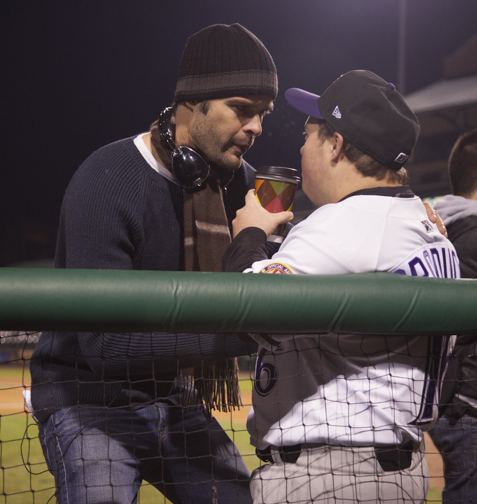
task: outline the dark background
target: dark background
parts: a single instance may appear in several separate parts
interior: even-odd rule
[[[231,1],[225,0],[96,0],[30,1],[10,0],[1,3],[2,123],[0,203],[0,267],[26,261],[53,257],[58,216],[64,191],[74,171],[89,154],[106,143],[147,130],[162,109],[173,100],[178,64],[187,36],[210,24],[239,22],[256,34],[272,53],[278,70],[280,91],[273,114],[265,119],[263,133],[246,159],[254,165],[275,164],[300,168],[299,148],[302,142],[301,127],[305,117],[288,107],[282,94],[288,87],[302,87],[320,94],[340,73],[364,67],[398,84],[398,50],[400,27],[405,27],[405,95],[442,78],[442,57],[452,53],[477,31],[477,0],[252,0]],[[405,25],[399,23],[400,5],[406,5]]]

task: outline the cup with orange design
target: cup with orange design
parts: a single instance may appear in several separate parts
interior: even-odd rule
[[[297,170],[292,168],[276,166],[261,166],[257,171],[255,175],[255,191],[256,197],[261,206],[272,213],[276,213],[284,211],[291,211],[296,192],[300,179]],[[282,243],[286,228],[286,224],[282,224],[277,227],[272,234],[268,237],[268,241]]]

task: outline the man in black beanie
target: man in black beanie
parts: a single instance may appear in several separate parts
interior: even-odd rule
[[[134,503],[143,479],[153,485],[173,503],[250,503],[248,470],[233,443],[211,414],[214,409],[228,411],[240,405],[236,357],[256,351],[256,344],[238,335],[150,333],[115,334],[109,333],[43,332],[31,361],[31,410],[39,426],[40,439],[48,466],[55,478],[58,503]],[[181,59],[174,104],[163,111],[149,132],[108,145],[95,152],[78,168],[67,189],[62,207],[55,262],[57,268],[75,268],[182,271],[220,271],[222,255],[230,241],[229,226],[254,181],[254,170],[242,158],[262,130],[262,118],[270,111],[278,90],[275,62],[259,39],[239,24],[209,26],[189,38]]]

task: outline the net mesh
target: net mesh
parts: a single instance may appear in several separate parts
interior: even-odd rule
[[[40,332],[1,331],[0,336],[0,464],[2,472],[0,502],[7,504],[56,502],[54,479],[45,461],[41,445],[38,427],[25,403],[30,390],[30,364],[33,351],[39,339]],[[254,447],[250,446],[246,425],[247,414],[252,402],[252,393],[257,355],[239,357],[241,395],[245,407],[229,413],[214,413],[215,417],[237,448],[249,472],[265,463],[256,456]],[[159,439],[157,450],[157,460],[151,465],[154,475],[141,483],[138,498],[139,503],[160,502],[194,502],[194,494],[200,490],[200,481],[194,479],[178,470],[174,476],[170,474],[174,465],[168,466],[161,463],[161,457],[169,457]],[[172,426],[181,426],[191,410],[177,405],[177,413],[180,417],[180,421],[170,423],[171,434],[184,437],[187,448],[185,455],[186,464],[202,466],[203,472],[213,479],[218,475],[214,460],[217,454],[212,452],[205,459],[203,453],[196,453],[197,436],[209,435],[210,424],[205,421],[205,426],[192,433],[181,432]],[[426,502],[441,502],[441,493],[444,483],[442,458],[428,434],[425,434],[426,458],[430,475],[430,486]],[[122,435],[133,436],[138,446],[134,455],[139,463],[150,463],[144,455],[141,437],[144,433],[131,426],[118,433],[115,420],[107,424],[111,431],[107,433],[113,439]],[[117,412],[120,408],[108,403],[108,407],[95,407],[84,420],[88,426],[98,418],[103,422],[112,409]],[[118,494],[132,491],[120,476],[108,483],[112,503]],[[80,439],[80,451],[101,442],[99,438],[85,436],[82,431],[73,438]],[[121,462],[121,458],[112,445],[105,451],[110,454],[107,462],[113,474],[115,461]],[[232,471],[240,467],[240,458],[230,451],[227,455]],[[466,427],[458,421],[448,428],[457,430],[463,435]],[[187,489],[182,496],[177,496],[174,489],[178,485]],[[211,496],[211,502],[221,502],[220,487],[216,494]],[[105,379],[103,387],[114,385],[115,380]],[[81,379],[71,383],[71,387],[79,387]],[[85,469],[84,485],[89,486],[87,473]],[[68,451],[75,443],[69,439]],[[85,456],[80,452],[77,456],[81,461]],[[287,476],[280,476],[281,482],[286,481]],[[161,427],[158,419],[156,424],[159,431]],[[153,386],[161,387],[160,382]]]

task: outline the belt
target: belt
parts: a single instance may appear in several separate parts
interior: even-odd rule
[[[318,443],[316,444],[300,444],[289,446],[280,446],[276,448],[282,461],[286,463],[290,463],[294,464],[297,460],[303,450],[327,446],[325,443]],[[271,446],[268,447],[262,450],[256,448],[256,454],[259,459],[263,461],[272,463],[274,462],[272,457],[271,450]]]
[[[400,445],[383,446],[375,447],[375,451],[376,457],[384,472],[404,470],[411,466],[413,452],[418,451],[419,445],[412,441],[407,442],[407,443]]]
[[[412,462],[412,453],[417,450],[419,445],[411,441],[401,445],[377,446],[374,447],[376,458],[384,472],[404,470],[410,467]],[[284,463],[288,463],[295,464],[303,450],[325,446],[334,446],[324,444],[300,444],[289,446],[283,446],[277,447],[280,458]],[[262,450],[256,449],[256,454],[259,459],[265,462],[274,463],[271,452],[271,447],[269,446]]]

